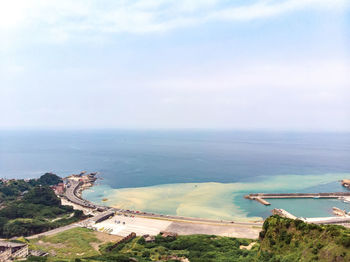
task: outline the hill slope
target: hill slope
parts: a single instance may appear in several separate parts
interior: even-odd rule
[[[304,223],[300,220],[293,220],[276,216],[272,216],[266,220],[263,226],[263,230],[260,234],[260,238],[261,242],[258,256],[261,261],[328,261],[350,261],[350,229],[341,226],[333,225],[317,225]],[[274,260],[270,259],[274,256]]]
[[[246,246],[254,240],[238,239],[234,238],[203,235],[180,236],[171,238],[164,238],[158,235],[153,243],[147,243],[141,236],[127,243],[122,244],[112,251],[107,251],[110,244],[105,244],[100,247],[101,254],[99,255],[88,257],[83,253],[78,256],[80,260],[85,262],[90,261],[136,261],[140,262],[153,261],[230,262],[292,262],[327,261],[341,262],[350,261],[350,229],[335,225],[321,226],[311,224],[307,224],[299,220],[293,220],[276,216],[271,216],[265,222],[258,243],[255,244],[251,250],[246,250],[239,248],[242,245]],[[50,257],[46,261],[77,261],[69,258],[73,254],[69,250],[70,254],[66,256],[66,260]],[[39,261],[34,258],[30,261]]]

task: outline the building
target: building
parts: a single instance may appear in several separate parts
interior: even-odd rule
[[[147,242],[148,243],[155,242],[155,237],[153,236],[151,236],[147,234],[145,235],[143,235],[143,237],[146,243]]]
[[[28,245],[23,243],[17,243],[5,241],[0,241],[0,262],[3,262],[10,261],[15,258],[24,258],[28,256]]]
[[[167,237],[171,238],[175,238],[179,235],[177,233],[171,232],[160,232],[160,234],[161,234],[163,238],[169,238]]]
[[[96,224],[99,223],[105,220],[106,220],[111,217],[114,216],[115,213],[112,211],[107,211],[105,212],[100,214],[90,219]]]
[[[54,191],[56,195],[63,195],[64,193],[65,188],[63,183],[59,183],[58,185],[51,186],[51,187]]]

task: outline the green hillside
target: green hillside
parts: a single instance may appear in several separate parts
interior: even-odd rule
[[[136,261],[140,262],[153,261],[180,261],[203,262],[285,262],[331,261],[340,262],[350,261],[350,229],[335,225],[321,226],[311,224],[307,224],[299,220],[294,220],[278,217],[280,216],[272,216],[265,221],[259,240],[257,241],[209,235],[201,235],[181,236],[164,238],[159,235],[155,238],[155,242],[148,243],[141,237],[136,238],[127,243],[121,244],[115,249],[109,252],[107,247],[112,245],[112,243],[108,243],[100,245],[100,253],[93,256],[87,257],[86,254],[91,254],[92,250],[79,251],[79,256],[75,254],[75,249],[67,247],[63,250],[60,258],[56,257],[40,258],[43,260],[34,257],[29,260],[33,261]],[[256,242],[250,250],[242,249],[242,246],[248,246],[251,242]],[[61,233],[62,236],[58,236],[54,238],[61,239],[66,233]],[[45,245],[45,239],[41,239],[42,245]]]
[[[258,256],[261,261],[281,261],[285,262],[294,261],[350,261],[350,229],[341,226],[333,225],[318,225],[305,223],[300,220],[293,220],[276,216],[272,216],[266,220],[263,226],[263,230],[260,234],[261,241]],[[269,259],[272,255],[275,259]]]
[[[55,184],[59,183],[63,180],[55,174],[47,173],[38,179],[32,179],[28,181],[22,180],[0,180],[0,238],[9,238],[17,236],[26,236],[39,233],[78,221],[84,217],[82,212],[78,210],[74,210],[71,206],[67,206],[61,205],[61,201],[49,186]]]

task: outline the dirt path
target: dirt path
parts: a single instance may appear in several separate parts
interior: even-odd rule
[[[41,236],[48,236],[56,234],[67,230],[70,229],[75,228],[80,226],[76,223],[65,226],[61,227],[48,231],[38,234],[27,237],[26,238],[30,239],[37,238]]]
[[[241,244],[240,249],[251,250],[251,249],[256,243],[257,242],[252,242],[247,246],[242,245]]]

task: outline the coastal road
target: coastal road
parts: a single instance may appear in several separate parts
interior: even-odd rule
[[[80,227],[82,227],[79,224],[75,223],[65,226],[61,227],[48,231],[38,234],[27,237],[25,238],[30,239],[37,238],[43,236],[48,236],[56,234],[73,228]]]
[[[73,180],[74,179],[68,179],[70,186],[66,188],[66,190],[65,195],[68,200],[76,204],[86,208],[93,208],[95,207],[93,204],[86,200],[79,198],[76,194],[76,193],[78,189],[81,185],[81,182]]]
[[[255,222],[242,222],[234,221],[216,220],[199,218],[187,217],[178,216],[166,215],[155,214],[151,213],[143,212],[136,213],[138,212],[129,210],[131,211],[121,209],[113,208],[112,209],[112,210],[118,213],[129,215],[139,216],[139,217],[168,220],[177,221],[204,223],[208,223],[226,225],[231,225],[252,226],[256,226],[260,227],[263,225],[263,221]]]

